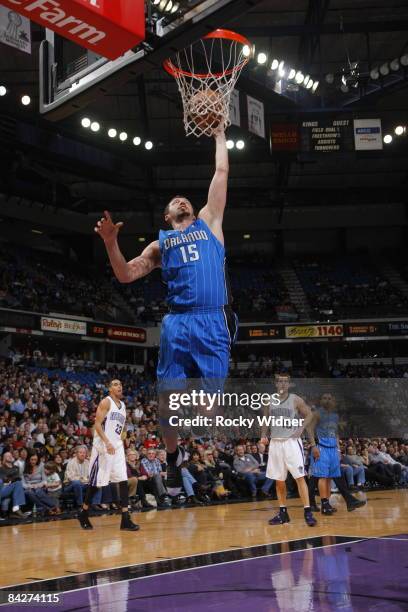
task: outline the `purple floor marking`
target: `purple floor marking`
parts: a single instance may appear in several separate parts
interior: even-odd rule
[[[344,612],[374,611],[379,612],[400,612],[408,610],[408,548],[405,542],[391,539],[377,539],[299,551],[293,553],[250,559],[115,583],[96,586],[79,591],[70,592],[63,595],[63,605],[52,607],[60,612],[71,610],[90,610],[94,612],[158,612],[234,612],[253,609],[257,612],[330,612],[335,609]],[[45,608],[36,606],[11,606],[12,610],[39,611]]]

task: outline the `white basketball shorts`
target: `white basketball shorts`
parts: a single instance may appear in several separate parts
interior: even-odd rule
[[[126,462],[123,444],[121,444],[115,451],[113,455],[108,454],[106,451],[102,452],[93,446],[91,454],[90,464],[89,483],[92,486],[102,487],[106,486],[110,483],[116,483],[128,480],[127,473]]]
[[[266,477],[274,480],[285,481],[289,471],[295,480],[305,475],[305,467],[302,441],[298,438],[289,438],[287,439],[270,439],[268,460],[266,473]]]

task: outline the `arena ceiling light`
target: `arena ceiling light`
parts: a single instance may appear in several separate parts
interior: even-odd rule
[[[302,72],[300,71],[298,71],[295,76],[295,82],[300,85],[301,84],[302,84],[304,80],[304,76]]]
[[[312,88],[312,92],[315,93],[319,85],[319,81],[315,81],[313,84]]]
[[[392,141],[393,140],[392,135],[388,134],[384,136],[383,140],[385,144],[390,144]]]
[[[138,240],[140,242],[145,242],[146,240],[146,238],[144,237],[139,237]]]
[[[5,96],[7,93],[7,88],[4,86],[0,86],[0,97]]]
[[[406,66],[408,66],[408,54],[405,54],[401,56],[400,61],[401,65],[405,67]]]
[[[296,70],[292,68],[292,69],[289,70],[288,76],[288,80],[293,80],[295,78],[296,74]]]
[[[135,146],[139,146],[141,143],[141,138],[137,136],[133,138],[133,143]]]
[[[274,60],[273,58],[271,65],[271,69],[272,71],[276,71],[279,67],[279,60],[275,58]]]
[[[22,105],[26,106],[30,105],[31,101],[31,99],[29,95],[23,95],[21,99],[21,101]]]
[[[100,124],[96,121],[95,121],[91,123],[90,127],[92,132],[98,132],[100,129]]]
[[[82,117],[81,123],[82,127],[87,128],[89,128],[91,125],[91,120],[89,118],[85,117],[83,119]]]
[[[401,68],[400,67],[399,59],[395,58],[390,63],[390,67],[392,71],[397,71]]]
[[[151,141],[146,141],[145,143],[145,147],[147,150],[151,150],[153,147],[153,142]]]
[[[394,131],[397,136],[401,136],[406,131],[406,127],[400,125],[396,127]]]
[[[334,82],[334,74],[332,73],[327,73],[325,76],[325,81],[329,84],[333,84]]]
[[[117,135],[117,130],[114,128],[110,128],[108,131],[108,136],[111,138],[115,138]]]
[[[239,150],[243,150],[245,147],[245,142],[242,140],[238,140],[236,143],[236,148]]]
[[[310,79],[310,75],[307,74],[304,78],[303,83],[303,84],[306,88]]]
[[[390,71],[388,63],[385,63],[381,65],[379,69],[381,75],[386,76],[388,75]]]
[[[119,138],[121,142],[125,142],[127,140],[128,136],[129,135],[125,132],[121,132],[119,135]]]
[[[226,143],[227,149],[231,150],[232,149],[235,147],[235,144],[233,140],[227,140]]]
[[[242,238],[247,240],[251,238],[251,235],[249,234],[245,234],[242,236],[244,237]]]
[[[380,76],[380,73],[378,68],[376,67],[370,71],[370,78],[373,80],[378,80]]]
[[[314,84],[314,82],[310,77],[307,83],[306,88],[307,90],[308,88],[308,90],[312,88]]]
[[[264,52],[260,52],[257,56],[257,60],[258,64],[263,65],[265,64],[267,60],[267,56]]]
[[[343,83],[342,82],[340,89],[342,93],[347,93],[349,92],[349,88],[347,84]]]
[[[245,57],[249,57],[251,54],[251,47],[248,45],[244,45],[242,52],[244,56]]]

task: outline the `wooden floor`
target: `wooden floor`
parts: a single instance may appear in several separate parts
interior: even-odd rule
[[[119,532],[119,516],[105,516],[93,519],[94,528],[93,532],[83,532],[76,520],[59,521],[0,528],[0,586],[8,586],[32,581],[105,569],[203,553],[304,538],[313,535],[345,535],[366,537],[408,533],[408,490],[394,491],[370,492],[366,506],[351,513],[347,512],[344,503],[339,496],[332,496],[332,503],[339,505],[336,516],[326,517],[317,514],[318,526],[312,529],[304,524],[299,500],[289,500],[290,524],[276,527],[269,526],[267,520],[276,509],[276,502],[269,501],[143,513],[134,514],[133,518],[141,525],[141,530],[135,533]]]

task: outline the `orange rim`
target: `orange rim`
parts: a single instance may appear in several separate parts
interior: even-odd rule
[[[223,72],[215,73],[197,73],[186,71],[174,65],[169,58],[163,62],[163,67],[169,74],[175,78],[183,76],[199,79],[204,79],[212,76],[217,78],[229,75],[243,68],[248,62],[250,57],[250,53],[249,56],[244,58],[239,64]],[[248,46],[251,50],[252,46],[249,40],[245,36],[230,30],[222,29],[218,29],[209,33],[203,37],[203,40],[210,39],[222,39],[234,41],[240,43],[244,46]]]

